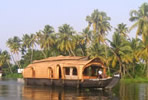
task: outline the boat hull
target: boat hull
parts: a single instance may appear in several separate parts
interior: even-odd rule
[[[113,79],[114,78],[100,79],[92,79],[78,80],[58,79],[45,79],[41,78],[43,79],[35,78],[26,78],[25,80],[25,84],[28,85],[34,85],[49,86],[53,86],[68,87],[83,88],[104,88],[110,84]]]

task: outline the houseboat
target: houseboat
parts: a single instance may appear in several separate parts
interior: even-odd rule
[[[67,87],[86,88],[111,88],[115,86],[119,80],[121,78],[117,75],[116,75],[112,77],[107,76],[106,72],[106,68],[107,68],[99,58],[89,59],[87,58],[89,57],[81,57],[73,56],[75,57],[69,56],[58,56],[56,57],[50,57],[45,59],[39,60],[34,61],[31,65],[30,63],[25,69],[24,68],[23,75],[25,82],[26,85],[36,85],[55,86]],[[97,74],[100,74],[99,70],[103,71],[100,73],[102,74],[101,77]]]

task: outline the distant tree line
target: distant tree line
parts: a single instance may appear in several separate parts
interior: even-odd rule
[[[11,54],[6,51],[0,51],[0,66],[4,68],[6,73],[14,73],[16,68],[24,68],[34,60],[42,59],[48,57],[61,55],[68,56],[89,56],[90,58],[99,57],[104,63],[108,69],[108,74],[111,74],[113,71],[121,73],[122,77],[127,77],[134,78],[139,76],[142,77],[148,77],[148,3],[143,3],[138,10],[131,10],[130,15],[129,21],[133,22],[133,25],[129,27],[123,23],[118,24],[116,28],[114,28],[114,33],[111,41],[106,37],[111,31],[113,29],[110,23],[111,18],[104,12],[96,9],[90,15],[86,17],[86,21],[88,22],[88,26],[79,33],[74,30],[73,27],[68,24],[64,24],[58,27],[58,32],[55,32],[54,28],[49,25],[45,25],[44,29],[32,34],[24,34],[22,38],[16,36],[9,38],[6,44],[10,48]],[[136,33],[136,37],[131,39],[128,35],[132,29],[137,28]],[[15,64],[10,63],[11,60]],[[20,54],[22,55],[19,61]]]

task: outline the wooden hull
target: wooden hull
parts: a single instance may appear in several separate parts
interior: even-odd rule
[[[86,79],[82,81],[83,80],[74,80],[58,79],[46,79],[30,78],[26,78],[25,80],[25,84],[28,85],[34,85],[49,86],[53,86],[68,87],[83,88],[103,88],[108,87],[111,82],[114,83],[112,82],[114,78],[100,79]],[[118,83],[114,84],[114,87],[116,84]]]

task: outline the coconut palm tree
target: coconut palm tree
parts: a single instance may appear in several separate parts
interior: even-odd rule
[[[141,52],[142,52],[143,58],[145,61],[147,67],[146,71],[147,75],[146,75],[148,78],[148,60],[146,54],[148,54],[148,49],[147,51],[148,46],[148,42],[147,44],[148,38],[148,3],[143,3],[139,9],[140,10],[132,10],[130,14],[130,16],[131,16],[129,20],[132,22],[136,22],[131,26],[130,30],[131,30],[136,27],[137,27],[136,36],[137,39],[137,36],[142,36],[142,39],[144,46]]]
[[[57,41],[57,47],[60,51],[64,53],[64,55],[67,55],[68,52],[68,55],[72,55],[75,56],[74,50],[76,46],[75,44],[77,43],[73,42],[75,38],[74,39],[74,34],[75,32],[71,26],[67,24],[65,24],[59,27],[59,31]]]
[[[131,54],[132,62],[131,64],[132,66],[133,71],[132,69],[133,75],[135,78],[135,68],[136,64],[140,59],[140,53],[142,48],[142,44],[143,45],[141,40],[139,39],[132,38],[130,41],[130,45],[132,50]]]
[[[82,33],[83,40],[86,45],[86,48],[89,48],[92,38],[92,32],[87,28],[85,28]]]
[[[17,59],[17,61],[15,57],[14,62],[19,66],[17,67],[21,68],[21,65],[19,63],[19,53],[21,46],[21,39],[19,37],[15,36],[13,38],[9,38],[6,44],[7,44],[7,45],[12,53],[16,55]],[[13,55],[12,56],[13,58]]]
[[[98,42],[100,46],[101,43],[106,44],[106,43],[105,42],[106,38],[105,40],[105,37],[110,30],[111,32],[111,26],[109,22],[111,18],[107,16],[108,15],[104,12],[98,11],[99,10],[94,10],[94,11],[91,15],[86,17],[86,21],[88,22],[88,30],[92,24],[93,28],[93,33],[94,33],[92,37],[93,37],[92,42],[97,43],[94,45],[99,45],[97,44]],[[107,48],[105,44],[105,49],[104,47],[105,51],[105,56],[106,54],[105,59],[109,58],[107,56],[107,54],[108,56],[107,51],[108,53]]]
[[[37,35],[37,43],[39,44],[41,49],[43,49],[42,52],[44,54],[45,58],[49,56],[49,51],[55,44],[55,40],[56,36],[54,34],[54,28],[53,27],[49,25],[45,25],[44,30],[42,31],[37,32],[36,37]]]
[[[30,34],[32,35],[25,34],[24,36],[23,34],[22,43],[22,47],[27,49],[31,49],[32,53],[30,56],[30,60],[32,64],[33,56],[33,51],[36,41],[36,35],[34,34]]]
[[[29,49],[31,47],[30,44],[30,36],[28,34],[24,34],[22,38],[22,48]]]
[[[132,58],[131,58],[130,54],[132,51],[128,41],[122,36],[118,33],[116,32],[115,32],[112,38],[112,41],[108,40],[110,43],[111,48],[110,46],[110,48],[113,54],[112,55],[112,67],[115,67],[118,63],[119,65],[119,71],[123,77],[124,74],[125,75],[126,66],[125,65],[129,63],[130,63]]]
[[[86,45],[87,46],[85,39],[86,38],[82,36],[84,35],[80,35],[76,34],[78,35],[73,36],[73,46],[75,46],[75,48],[74,52],[76,55],[77,56],[86,56],[87,54],[86,49],[87,49]]]
[[[146,72],[145,70],[147,78],[148,76],[148,35],[144,37],[146,38],[145,41],[140,45],[142,46],[139,54],[140,54],[140,58],[142,58],[145,62],[146,68]]]
[[[138,11],[136,10],[132,10],[130,13],[130,19],[128,19],[132,22],[136,22],[131,26],[130,30],[131,30],[136,27],[137,27],[136,38],[139,34],[140,37],[142,34],[142,40],[145,41],[145,37],[144,39],[145,35],[148,35],[148,3],[143,3],[145,4],[142,4]]]
[[[110,20],[110,16],[109,18],[105,12],[101,12],[97,10],[94,10],[94,11],[91,15],[86,17],[86,21],[88,22],[88,30],[92,24],[93,26],[93,31],[94,35],[97,35],[94,37],[97,37],[97,41],[100,42],[104,42],[104,38],[107,33],[111,30],[111,26],[109,22]]]
[[[2,56],[2,51],[0,49],[0,67],[4,64],[4,60]]]
[[[11,69],[10,60],[10,56],[8,52],[6,51],[0,51],[0,67],[5,64],[7,64],[9,68],[11,74],[12,73],[13,73]]]
[[[127,28],[126,24],[122,23],[120,24],[118,24],[116,29],[115,27],[115,31],[119,33],[125,37],[128,37],[129,40],[129,36],[127,35],[128,31],[128,26]]]

